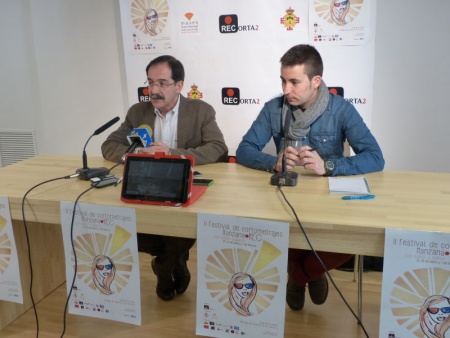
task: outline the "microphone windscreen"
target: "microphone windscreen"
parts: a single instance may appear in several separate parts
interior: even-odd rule
[[[127,134],[127,138],[130,144],[132,144],[138,142],[140,146],[146,148],[150,145],[152,141],[151,132],[151,127],[145,125],[147,127],[142,127],[143,125],[136,128],[132,129],[128,135]]]
[[[153,131],[151,127],[150,126],[146,124],[143,124],[138,127],[139,128],[145,128],[147,129],[150,136],[154,135],[153,134]]]

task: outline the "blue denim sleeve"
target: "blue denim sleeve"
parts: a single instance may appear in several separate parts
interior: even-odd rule
[[[344,137],[348,142],[352,148],[355,154],[354,156],[344,157],[342,156],[335,161],[336,166],[333,175],[349,175],[369,173],[383,170],[385,162],[380,148],[376,140],[353,105],[347,103],[345,106],[345,112],[341,115],[342,121],[342,125],[341,126]]]
[[[276,156],[261,152],[271,139],[273,137],[278,154],[280,150],[280,142],[282,138],[281,119],[281,115],[280,98],[276,98],[266,103],[256,119],[240,143],[236,152],[236,161],[238,163],[251,168],[268,171],[272,171],[272,169],[277,160]]]

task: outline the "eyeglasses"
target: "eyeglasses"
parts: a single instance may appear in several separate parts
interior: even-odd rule
[[[107,270],[111,270],[113,266],[114,265],[110,264],[108,265],[96,265],[96,268],[101,271],[105,268]]]
[[[450,313],[450,307],[445,307],[441,308],[433,307],[434,308],[429,308],[427,309],[429,313],[434,314],[438,313],[439,311],[440,309],[442,313],[446,314]]]
[[[170,82],[162,80],[160,81],[154,82],[147,79],[148,80],[144,82],[146,83],[149,88],[153,88],[155,86],[158,88],[164,89],[169,87],[171,85],[176,84],[176,82],[168,83]]]
[[[344,1],[340,3],[334,3],[334,6],[337,7],[342,6],[346,6],[348,2],[349,1]]]
[[[249,289],[253,289],[254,284],[252,283],[242,284],[244,283],[235,283],[234,286],[238,289],[242,289],[245,285],[245,288]]]

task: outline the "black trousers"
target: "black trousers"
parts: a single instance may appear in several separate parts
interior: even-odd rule
[[[138,247],[138,251],[149,253],[151,255],[156,257],[158,273],[166,275],[172,274],[176,264],[183,257],[188,258],[188,253],[189,251],[195,243],[196,239],[147,234],[137,233]]]

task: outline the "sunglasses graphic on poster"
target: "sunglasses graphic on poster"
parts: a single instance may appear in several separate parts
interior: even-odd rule
[[[139,325],[141,321],[140,293],[135,290],[140,290],[139,263],[136,238],[136,225],[134,209],[94,205],[90,204],[78,203],[74,212],[74,203],[61,201],[61,222],[63,234],[66,261],[67,291],[70,296],[69,313],[119,321]],[[71,227],[73,233],[71,237]]]
[[[433,232],[387,229],[386,231],[381,310],[380,329],[380,337],[426,337],[430,338],[441,337],[450,337],[450,234]]]
[[[232,334],[263,337],[284,337],[284,328],[286,280],[286,273],[289,232],[289,224],[285,223],[226,216],[199,214],[197,227],[198,265],[197,320],[197,334],[215,337],[226,337]]]

